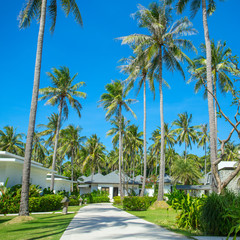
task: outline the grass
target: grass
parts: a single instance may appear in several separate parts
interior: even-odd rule
[[[17,239],[21,240],[40,239],[52,239],[56,240],[60,238],[72,219],[75,215],[77,211],[82,207],[79,206],[70,206],[68,209],[69,212],[76,212],[65,215],[59,214],[41,214],[31,215],[34,219],[30,221],[23,223],[19,223],[6,225],[5,223],[10,220],[16,216],[6,216],[0,217],[0,239],[16,240]]]
[[[160,209],[152,210],[148,209],[147,211],[126,211],[129,213],[145,220],[153,223],[160,226],[172,231],[183,235],[189,237],[193,236],[202,235],[201,231],[196,231],[188,229],[183,229],[179,228],[176,222],[176,218],[178,214],[179,213],[172,209],[167,210],[165,209]],[[121,205],[113,205],[121,209],[123,209]]]

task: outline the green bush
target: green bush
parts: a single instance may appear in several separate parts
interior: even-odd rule
[[[175,187],[174,190],[170,193],[164,195],[169,199],[167,201],[168,205],[169,205],[174,209],[176,210],[181,209],[182,205],[181,203],[187,196],[183,191],[177,190]]]
[[[132,197],[124,197],[123,202],[123,208],[124,210],[133,211],[143,211],[147,210],[150,205],[156,200],[154,197],[148,197],[146,196],[142,197],[138,196],[134,196]]]
[[[55,195],[49,194],[51,195],[46,195],[39,197],[35,197],[29,198],[29,211],[32,212],[43,212],[59,210],[60,209],[62,205],[61,201],[63,198],[63,196],[59,195]]]
[[[89,193],[81,195],[82,200],[83,198],[83,203],[85,199],[87,199],[87,203],[97,203],[106,202],[110,202],[110,200],[108,196],[109,194],[107,192],[98,190],[95,190],[91,193]]]
[[[30,197],[29,200],[29,211],[32,212],[38,212],[53,211],[58,210],[62,207],[61,201],[63,197],[59,195],[44,195],[46,196],[36,197]],[[1,198],[0,201],[0,214],[17,213],[19,212],[20,200],[20,198],[17,194],[15,197],[7,198]]]
[[[123,202],[121,202],[121,197],[119,196],[115,196],[114,198],[113,196],[114,202],[114,204],[119,205]]]
[[[229,233],[231,229],[236,223],[237,219],[233,218],[231,213],[232,213],[231,209],[234,209],[235,212],[239,211],[240,205],[240,195],[237,195],[232,192],[227,191],[220,195],[213,193],[208,197],[207,198],[202,208],[201,221],[201,223],[202,231],[209,235],[221,235],[225,236]]]
[[[71,195],[69,198],[70,202],[69,200],[69,206],[78,206],[79,204],[79,198],[74,195]]]
[[[200,225],[200,223],[201,209],[203,205],[206,198],[204,197],[200,198],[192,197],[188,194],[187,193],[186,197],[181,200],[181,201],[182,202],[177,204],[181,206],[179,206],[178,209],[183,209],[177,218],[177,222],[180,228],[181,227],[182,228],[199,229]]]
[[[101,196],[99,197],[93,197],[92,202],[93,203],[94,203],[109,202],[110,202],[110,201],[109,197],[105,196]]]

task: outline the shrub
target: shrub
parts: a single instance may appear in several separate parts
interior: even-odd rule
[[[79,204],[79,198],[74,195],[71,195],[69,198],[70,202],[69,200],[69,206],[78,206]]]
[[[225,236],[229,233],[231,229],[236,223],[236,219],[231,216],[231,212],[233,212],[229,209],[234,209],[234,213],[235,212],[239,211],[240,205],[240,195],[236,195],[231,192],[227,191],[220,195],[219,195],[215,193],[212,193],[206,200],[202,208],[201,221],[201,225],[202,229],[206,234],[213,235],[221,235]]]
[[[93,197],[92,202],[93,203],[94,203],[109,202],[110,202],[110,201],[109,197],[105,196],[101,196],[99,197]]]
[[[119,196],[115,196],[114,198],[113,196],[114,202],[114,204],[119,205],[123,202],[121,202],[121,197]]]
[[[86,198],[87,199],[87,203],[97,203],[106,202],[110,202],[110,200],[108,196],[109,195],[108,192],[97,190],[97,191],[95,190],[91,193],[89,193],[81,195],[81,197],[83,200],[83,202]]]
[[[137,211],[143,211],[147,210],[150,205],[154,202],[154,199],[157,200],[153,197],[148,197],[146,196],[142,197],[136,196],[132,196],[134,197],[124,197],[123,202],[123,208],[124,210]]]
[[[46,195],[39,197],[35,197],[29,198],[29,211],[32,212],[38,212],[53,211],[58,210],[60,209],[62,205],[61,201],[63,198],[63,196],[59,195],[55,195],[49,194],[51,195]]]
[[[44,188],[42,194],[43,195],[54,194],[53,190],[50,190],[50,187],[46,188]]]
[[[168,201],[167,199],[167,204],[169,204],[172,208],[176,210],[181,209],[182,205],[181,203],[183,199],[184,199],[188,196],[182,191],[180,191],[175,188],[174,189],[171,193],[165,194],[166,197],[167,195]]]
[[[179,226],[179,227],[184,228],[197,229],[200,227],[200,223],[201,209],[204,203],[205,197],[199,198],[191,197],[188,193],[185,198],[183,198],[179,204],[180,205],[178,209],[182,209],[181,213],[180,214],[177,218],[177,222]]]

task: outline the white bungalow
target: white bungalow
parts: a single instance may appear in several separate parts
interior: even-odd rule
[[[11,187],[17,184],[21,184],[22,180],[23,168],[24,158],[20,156],[6,152],[7,151],[0,151],[0,185],[4,185],[8,178],[7,187]],[[67,177],[56,175],[56,171],[54,171],[48,168],[43,167],[43,164],[33,161],[31,161],[30,183],[35,185],[39,185],[42,189],[50,187],[50,183],[51,173],[54,172],[56,177],[55,178],[55,192],[60,190],[64,190],[69,192],[73,181],[67,179]]]
[[[83,176],[78,179],[79,184],[80,194],[83,194],[92,192],[95,190],[107,191],[109,193],[109,197],[111,200],[115,196],[116,196],[120,195],[119,186],[119,175],[117,171],[115,171],[105,175],[105,176],[99,173],[89,177]],[[125,195],[127,195],[127,189],[132,189],[138,196],[139,192],[139,187],[140,183],[134,181],[126,176],[125,177],[124,185]]]

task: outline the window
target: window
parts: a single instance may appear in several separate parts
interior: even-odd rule
[[[102,187],[101,190],[103,191],[107,191],[105,192],[109,193],[109,187]]]

